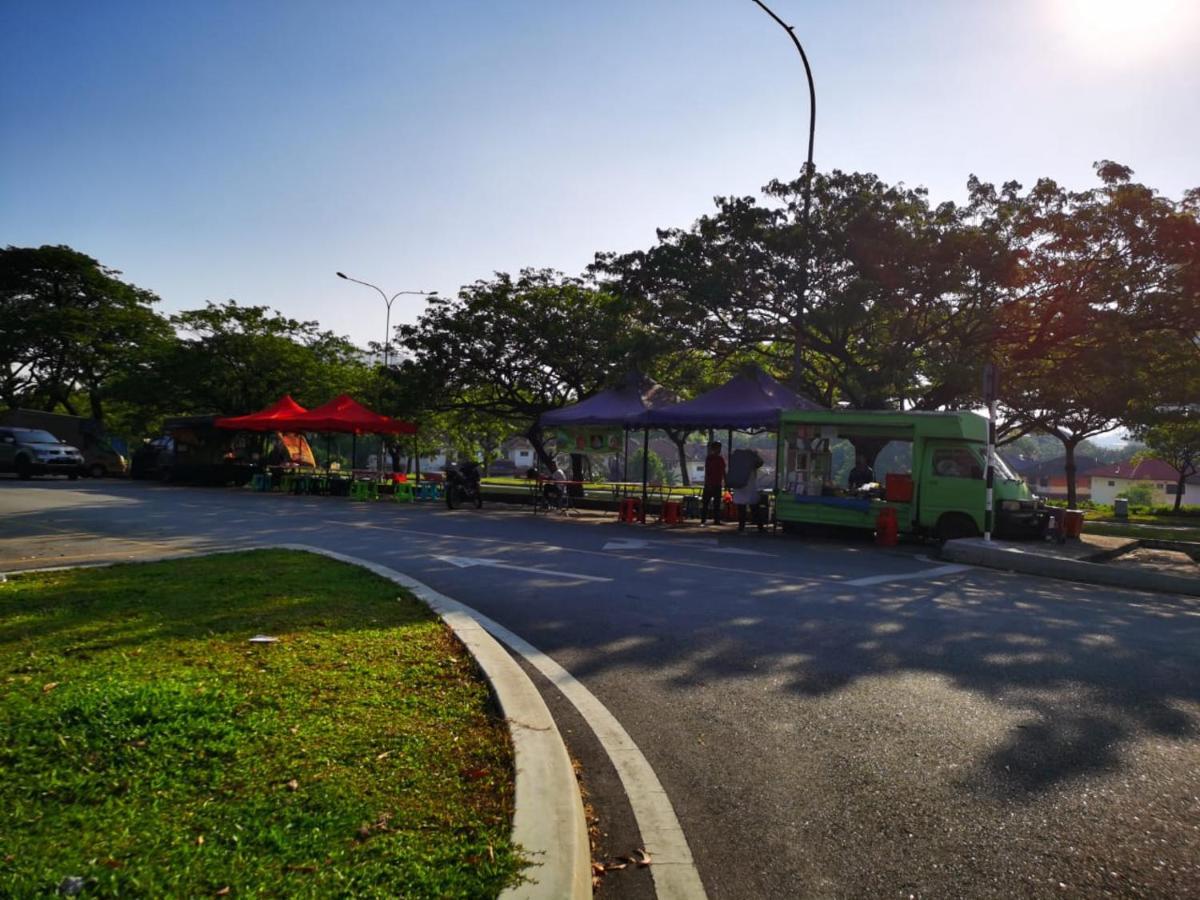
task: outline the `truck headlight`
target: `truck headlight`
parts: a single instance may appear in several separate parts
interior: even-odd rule
[[[1018,511],[1021,507],[1020,501],[1016,500],[1002,500],[1000,504],[1000,509],[1003,511]]]

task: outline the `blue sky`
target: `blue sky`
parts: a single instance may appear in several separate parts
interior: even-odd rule
[[[445,294],[497,270],[546,265],[578,273],[596,251],[649,247],[656,227],[687,226],[720,194],[751,193],[772,177],[791,177],[803,162],[808,99],[799,60],[783,32],[749,0],[516,0],[416,2],[18,2],[0,3],[0,245],[70,244],[160,294],[167,312],[227,298],[271,306],[363,341],[382,338],[384,311],[377,294],[333,277],[338,269],[388,290],[437,289]],[[934,199],[961,199],[969,173],[995,181],[1049,176],[1076,187],[1090,185],[1093,160],[1116,158],[1170,197],[1200,183],[1200,5],[1191,0],[1028,0],[816,3],[811,0],[773,0],[777,13],[796,26],[814,67],[818,96],[816,159],[819,167],[874,171],[888,180],[928,186]],[[400,298],[392,321],[414,319],[423,301]]]

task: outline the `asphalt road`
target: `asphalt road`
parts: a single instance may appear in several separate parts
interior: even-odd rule
[[[487,508],[473,511],[115,482],[18,482],[0,481],[0,570],[285,540],[327,547],[402,570],[496,620],[555,659],[606,705],[645,754],[675,808],[710,898],[824,897],[1200,896],[1200,601],[951,567],[925,557],[930,549],[734,534],[730,528],[669,531]],[[576,758],[599,819],[601,852],[624,856],[640,844],[630,809],[607,758],[586,724],[543,677],[535,675]],[[601,897],[653,897],[648,869],[629,868],[606,875]]]

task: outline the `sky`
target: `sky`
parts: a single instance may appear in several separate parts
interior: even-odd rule
[[[0,0],[0,245],[69,244],[161,296],[163,312],[196,308],[211,300],[265,305],[364,342],[384,339],[385,308],[378,293],[335,277],[338,270],[392,292],[431,289],[446,294],[495,272],[547,266],[578,275],[597,252],[648,248],[659,227],[685,227],[710,209],[715,195],[750,194],[771,179],[796,177],[804,160],[809,104],[802,66],[787,35],[750,0],[395,0],[391,2],[283,0],[180,0],[176,2]],[[1028,184],[1045,175],[1077,189],[1093,185],[1092,162],[1110,158],[1131,166],[1139,178],[1172,198],[1200,184],[1200,6],[1196,0],[843,0],[772,0],[773,9],[795,28],[813,66],[817,104],[816,166],[874,172],[888,181],[927,186],[934,201],[964,199],[967,176]],[[425,304],[420,297],[400,297],[391,322],[413,321]]]

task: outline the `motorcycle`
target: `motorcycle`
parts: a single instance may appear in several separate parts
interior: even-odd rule
[[[476,509],[482,508],[481,475],[478,465],[468,460],[455,468],[446,469],[446,484],[445,497],[448,508],[452,510],[473,501]]]

